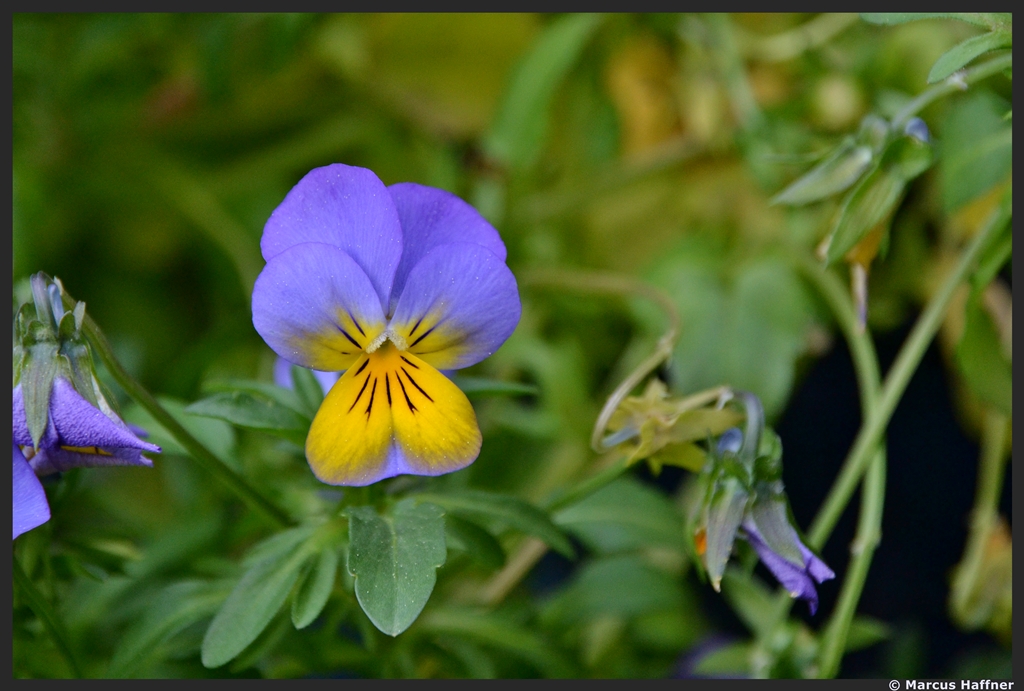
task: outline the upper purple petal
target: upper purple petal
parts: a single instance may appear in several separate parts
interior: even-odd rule
[[[384,327],[384,314],[370,278],[348,253],[334,246],[318,243],[305,243],[290,248],[272,258],[257,278],[252,297],[253,323],[257,331],[277,354],[289,361],[312,369],[335,371],[347,369],[363,349]]]
[[[390,302],[392,310],[396,305],[411,271],[431,250],[440,245],[456,242],[466,242],[483,246],[504,262],[506,258],[506,248],[497,231],[475,208],[457,196],[444,190],[412,183],[399,183],[388,187],[398,212],[401,223],[403,239],[403,251],[394,280]]]
[[[383,310],[387,311],[394,277],[402,252],[402,228],[391,194],[375,174],[367,169],[337,163],[312,170],[300,180],[271,215],[265,226],[261,241],[261,252],[268,262],[289,248],[302,243],[324,243],[345,250],[367,275],[376,292]]]
[[[389,327],[405,338],[410,351],[438,369],[460,369],[476,363],[491,355],[513,333],[521,314],[521,306],[515,278],[502,259],[481,245],[468,243],[450,243],[436,247],[414,266],[409,275]]]
[[[43,487],[16,444],[13,444],[13,483],[12,487],[13,511],[13,539],[26,532],[48,521],[51,516],[49,505]]]

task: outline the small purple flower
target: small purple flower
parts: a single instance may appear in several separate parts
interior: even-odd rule
[[[807,600],[811,615],[817,611],[818,597],[815,585],[834,578],[834,572],[805,546],[788,523],[784,524],[790,535],[786,536],[798,549],[801,560],[797,561],[793,555],[787,557],[777,552],[770,546],[749,514],[742,523],[742,528],[748,541],[757,553],[760,559],[793,597]]]
[[[344,372],[327,394],[312,423],[306,443],[306,456],[315,475],[327,484],[364,486],[398,474],[441,475],[467,466],[478,457],[482,438],[473,408],[463,393],[441,371],[465,368],[491,355],[512,333],[522,312],[515,279],[505,263],[506,250],[496,230],[467,203],[446,191],[410,183],[385,186],[371,170],[336,164],[312,170],[292,189],[268,220],[260,244],[267,263],[253,287],[253,325],[270,347],[288,362],[323,372]]]
[[[106,414],[94,406],[78,393],[70,383],[61,377],[55,377],[51,391],[47,427],[36,451],[33,445],[27,422],[21,384],[13,388],[13,441],[24,453],[36,475],[42,476],[79,467],[128,465],[153,467],[152,461],[142,456],[142,452],[160,453],[160,447],[141,440],[113,412]]]
[[[39,480],[17,445],[13,443],[13,483],[12,487],[13,511],[13,539],[24,533],[37,527],[48,521],[51,515],[45,492]]]

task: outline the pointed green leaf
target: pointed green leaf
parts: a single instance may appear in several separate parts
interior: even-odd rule
[[[536,386],[514,382],[508,382],[486,378],[472,377],[458,375],[450,378],[469,398],[477,398],[493,396],[512,396],[539,395],[539,390]]]
[[[48,424],[49,405],[53,381],[58,372],[58,345],[54,342],[37,342],[28,348],[26,358],[22,369],[21,384],[27,424],[35,447],[38,448],[39,441],[45,432]]]
[[[552,21],[516,67],[489,133],[483,138],[487,153],[512,168],[525,168],[532,164],[542,150],[548,127],[548,111],[558,86],[576,62],[603,18],[601,14],[567,14]]]
[[[233,378],[229,379],[214,380],[204,383],[203,393],[231,393],[237,391],[242,391],[260,397],[270,398],[278,403],[299,413],[304,413],[305,407],[296,392],[268,382],[254,380]]]
[[[348,556],[348,570],[355,578],[355,591],[358,602],[373,624],[384,633],[395,637],[408,628],[419,615],[430,596],[436,580],[436,569],[445,563],[446,555],[443,510],[433,504],[406,499],[395,505],[387,515],[381,516],[372,507],[362,506],[349,509],[350,541]]]
[[[714,650],[699,659],[694,668],[696,674],[717,677],[743,677],[749,675],[752,665],[754,650],[754,644],[745,642],[734,642]]]
[[[717,482],[711,499],[706,508],[705,535],[706,545],[704,560],[708,577],[714,588],[718,590],[740,525],[749,496],[738,479],[731,477],[725,477]]]
[[[820,200],[843,191],[855,183],[871,164],[872,158],[872,150],[869,146],[858,145],[852,137],[848,137],[825,159],[772,198],[770,204],[802,205]]]
[[[1008,31],[994,31],[967,39],[953,47],[941,56],[932,67],[928,77],[928,83],[933,83],[943,80],[965,66],[980,55],[990,51],[1012,46],[1012,33]]]
[[[233,659],[258,637],[281,608],[299,577],[301,570],[310,556],[310,552],[301,545],[281,554],[259,561],[245,573],[215,616],[205,635],[202,645],[201,656],[203,665],[209,668],[219,667]]]
[[[567,557],[572,558],[575,553],[571,543],[545,512],[528,502],[508,495],[479,491],[468,490],[450,494],[420,494],[415,496],[418,500],[432,502],[451,512],[461,513],[495,519],[510,527],[539,538]]]
[[[320,614],[327,603],[334,586],[339,558],[337,550],[332,546],[327,546],[312,563],[310,568],[302,578],[292,602],[291,617],[293,624],[296,629],[304,628],[313,622]]]
[[[211,583],[196,581],[186,581],[173,584],[159,593],[141,618],[126,631],[115,650],[106,674],[107,678],[126,678],[143,669],[160,651],[160,646],[179,632],[191,625],[213,615],[231,591],[226,583]]]
[[[896,170],[879,166],[861,180],[861,182],[848,193],[833,225],[831,237],[826,254],[826,261],[829,265],[840,259],[852,248],[873,228],[887,218],[895,208],[905,188],[905,180]]]
[[[579,537],[589,547],[603,553],[630,551],[652,546],[669,548],[680,552],[684,550],[684,528],[682,518],[665,495],[628,476],[624,476],[553,516],[556,524]]]
[[[448,547],[455,547],[468,553],[471,557],[482,565],[491,569],[498,569],[504,565],[506,558],[505,552],[498,541],[485,529],[473,522],[449,514],[445,516],[445,528]]]
[[[241,391],[220,393],[193,403],[186,408],[185,412],[191,415],[220,419],[238,426],[282,434],[300,443],[304,440],[311,420],[292,409],[282,405],[272,398],[258,394]]]
[[[592,559],[584,564],[574,575],[569,585],[551,600],[542,616],[547,620],[558,619],[568,623],[605,616],[634,617],[650,612],[670,610],[680,606],[683,600],[681,588],[675,577],[646,563],[638,554],[622,554]]]
[[[296,395],[303,405],[307,415],[311,418],[316,414],[324,398],[324,392],[319,382],[311,370],[292,364],[291,369],[291,377]]]

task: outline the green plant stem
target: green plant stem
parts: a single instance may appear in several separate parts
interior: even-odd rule
[[[40,619],[52,638],[57,648],[68,664],[75,678],[83,678],[82,673],[75,656],[72,651],[68,637],[60,621],[44,597],[36,588],[22,567],[18,559],[14,557],[12,561],[14,581],[32,609]]]
[[[545,510],[552,513],[567,507],[587,497],[610,483],[623,474],[630,466],[628,458],[624,457],[597,473],[579,482],[544,505]]]
[[[852,555],[835,608],[824,630],[818,664],[818,677],[830,678],[836,674],[845,647],[848,634],[876,548],[880,540],[885,493],[886,459],[884,448],[877,448],[868,470],[862,487],[860,512],[856,534],[851,549]],[[798,266],[823,297],[833,313],[851,352],[860,391],[862,418],[867,421],[877,406],[881,388],[878,358],[868,332],[861,328],[857,313],[839,278],[805,255],[799,254]]]
[[[921,93],[902,108],[891,121],[894,129],[901,130],[909,120],[933,102],[952,93],[964,90],[970,85],[1012,67],[1012,53],[996,57],[973,68],[964,71],[959,77],[955,75],[946,79]]]
[[[978,477],[974,506],[971,515],[970,531],[962,560],[955,570],[950,600],[950,609],[955,621],[971,624],[970,601],[976,585],[984,558],[985,549],[992,530],[998,519],[998,508],[1007,454],[1006,442],[1008,421],[1006,415],[989,408],[986,412],[981,442]]]
[[[288,527],[294,525],[294,521],[283,511],[263,496],[242,477],[222,462],[168,413],[145,388],[132,377],[118,362],[107,339],[91,317],[86,315],[84,325],[84,331],[93,348],[117,382],[131,398],[141,406],[181,444],[201,467],[219,480],[252,508],[268,519],[278,527]]]
[[[967,279],[982,252],[1010,218],[1011,203],[1009,197],[993,213],[962,254],[957,266],[946,278],[926,307],[900,351],[885,380],[877,405],[863,423],[856,439],[839,475],[813,523],[808,536],[812,547],[819,548],[825,542],[845,508],[869,462],[873,459],[875,450],[904,391],[926,350],[939,328],[958,286]]]

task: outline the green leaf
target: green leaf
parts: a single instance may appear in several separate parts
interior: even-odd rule
[[[116,648],[106,673],[108,678],[123,678],[130,677],[158,656],[161,646],[182,630],[193,624],[213,615],[224,601],[229,592],[229,586],[224,583],[211,583],[196,581],[186,581],[174,584],[164,589],[156,596],[141,618],[126,631]]]
[[[539,394],[539,390],[536,386],[514,382],[508,382],[485,378],[463,376],[459,375],[450,378],[469,398],[477,398],[495,396],[518,396],[531,395],[535,396]]]
[[[1011,21],[1009,13],[861,13],[860,18],[869,23],[883,25],[896,25],[918,20],[939,18],[960,20],[974,25],[989,28],[1002,26]]]
[[[436,580],[436,569],[445,563],[446,555],[443,512],[438,505],[406,499],[394,506],[388,515],[381,516],[369,505],[349,509],[350,541],[348,556],[348,569],[355,578],[355,591],[358,602],[373,624],[384,633],[396,637],[416,620],[430,596]]]
[[[230,393],[220,393],[193,403],[186,408],[184,412],[194,415],[219,419],[242,427],[276,433],[282,433],[289,438],[304,441],[311,420],[288,407],[284,406],[270,397],[242,391],[235,391]]]
[[[286,407],[290,408],[296,412],[304,414],[305,406],[296,392],[271,383],[261,381],[244,379],[221,379],[203,383],[203,393],[231,393],[237,391],[247,392],[255,396],[269,398]]]
[[[868,616],[858,615],[851,622],[847,636],[845,647],[845,652],[851,652],[863,649],[887,639],[891,636],[891,631],[889,626],[883,622]]]
[[[633,617],[649,612],[662,611],[679,607],[683,597],[679,584],[674,577],[645,563],[638,555],[626,554],[593,559],[582,566],[570,583],[549,604],[542,616],[547,620],[557,619],[566,622],[573,623],[606,615]]]
[[[310,554],[304,543],[284,552],[257,562],[245,573],[215,616],[206,632],[201,649],[202,664],[208,668],[219,667],[236,657],[260,635],[281,608],[299,577],[300,573]]]
[[[470,640],[521,659],[532,665],[547,678],[570,678],[576,675],[571,665],[556,652],[556,648],[548,641],[539,636],[533,631],[513,622],[505,620],[492,613],[472,610],[433,609],[429,614],[425,615],[420,625],[421,630],[435,634],[449,634]]]
[[[782,204],[798,206],[820,200],[843,191],[855,183],[871,164],[872,158],[872,149],[868,146],[858,145],[854,138],[848,137],[824,160],[773,197],[770,204]]]
[[[498,541],[486,530],[475,523],[452,515],[445,515],[445,529],[448,548],[454,547],[463,550],[482,565],[491,569],[498,569],[504,565],[506,558],[505,552]]]
[[[971,390],[983,401],[995,407],[1005,414],[1012,417],[1012,363],[1004,355],[1000,338],[991,318],[980,302],[980,294],[967,302],[964,331],[956,351],[956,360]]]
[[[1010,105],[990,92],[982,91],[951,102],[942,130],[942,155],[940,161],[940,186],[942,190],[943,205],[947,213],[953,212],[1005,181],[1012,172],[1012,125],[1002,117]]]
[[[928,77],[928,83],[933,83],[943,80],[965,66],[980,55],[990,51],[1012,46],[1012,33],[1008,31],[994,31],[967,39],[953,47],[941,56],[932,67]]]
[[[58,344],[38,341],[27,348],[27,356],[23,364],[20,382],[27,423],[33,443],[36,448],[46,430],[49,417],[49,405],[53,381],[58,371]]]
[[[334,586],[339,558],[337,550],[331,545],[322,550],[319,556],[313,563],[300,582],[292,602],[291,619],[296,629],[304,628],[313,622],[320,614],[327,603]]]
[[[681,552],[685,550],[683,538],[684,527],[682,519],[665,495],[628,476],[623,476],[577,503],[553,515],[556,524],[577,536],[590,548],[603,553],[627,551],[653,546],[669,548]]]
[[[312,371],[306,368],[293,364],[290,370],[294,389],[298,398],[303,405],[304,411],[311,419],[316,414],[324,398],[324,391]]]
[[[484,139],[484,146],[488,154],[512,168],[527,168],[534,162],[542,149],[548,128],[548,112],[557,88],[578,59],[603,18],[601,14],[567,14],[552,21],[517,65],[492,126]]]
[[[462,513],[496,519],[508,526],[539,538],[556,550],[569,558],[573,558],[575,553],[571,543],[545,512],[526,501],[506,495],[480,491],[467,490],[449,494],[416,494],[416,500],[432,502],[451,512]]]
[[[883,221],[892,213],[901,197],[906,184],[905,178],[896,170],[879,166],[865,177],[861,182],[848,193],[832,227],[829,244],[826,254],[826,261],[829,265],[840,259],[862,239],[871,230]]]

